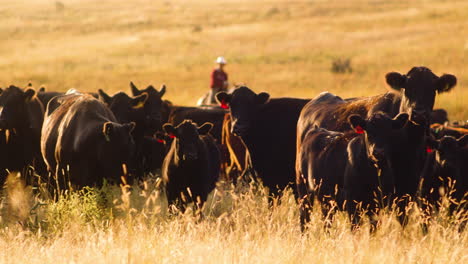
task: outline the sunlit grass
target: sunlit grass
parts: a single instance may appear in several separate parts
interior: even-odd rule
[[[424,235],[421,229],[422,218],[416,211],[411,216],[409,225],[404,229],[397,223],[394,210],[382,215],[380,229],[374,234],[368,233],[369,225],[367,221],[358,232],[351,232],[348,219],[343,212],[339,212],[330,230],[324,230],[320,210],[314,210],[308,230],[304,233],[300,233],[298,207],[291,192],[287,191],[283,198],[271,208],[265,191],[256,184],[246,185],[235,190],[231,185],[222,184],[212,193],[204,209],[204,219],[199,222],[190,210],[184,214],[174,215],[168,214],[167,204],[160,189],[154,181],[148,181],[140,186],[134,185],[131,189],[115,186],[106,186],[100,190],[91,188],[66,194],[58,201],[44,199],[39,193],[33,194],[19,183],[9,184],[8,194],[1,204],[0,237],[0,261],[22,263],[155,263],[323,263],[447,263],[466,263],[467,256],[468,231],[458,232],[459,223],[443,213],[430,224],[428,234]],[[18,216],[15,212],[25,210],[30,212],[26,215]],[[22,204],[12,202],[13,197],[21,197]]]

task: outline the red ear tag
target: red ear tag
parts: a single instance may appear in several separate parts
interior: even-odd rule
[[[160,143],[165,144],[165,140],[161,139],[157,139],[157,142]]]
[[[221,103],[221,108],[225,109],[229,109],[229,107],[225,101],[226,100],[222,100]]]
[[[433,149],[428,146],[426,146],[426,152],[428,153],[432,153],[433,151]]]
[[[170,135],[169,133],[169,137],[172,139],[176,138],[176,136],[175,135],[171,133]]]
[[[364,132],[363,128],[362,127],[358,125],[358,126],[355,127],[355,132],[358,134],[363,134]]]

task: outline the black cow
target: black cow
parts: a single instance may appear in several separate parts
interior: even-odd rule
[[[377,222],[370,217],[377,212],[375,211],[389,204],[396,198],[396,204],[400,210],[399,220],[402,225],[406,224],[406,213],[405,208],[409,198],[414,197],[417,191],[420,174],[423,168],[426,155],[425,143],[426,121],[425,117],[412,113],[413,118],[419,123],[408,121],[409,115],[403,112],[393,119],[383,113],[375,113],[366,121],[356,114],[349,117],[352,128],[366,133],[351,140],[347,148],[348,156],[344,179],[344,187],[347,210],[351,218],[354,229],[360,222],[361,209],[368,209],[367,214],[371,219],[372,229],[375,229]]]
[[[386,75],[386,81],[394,90],[400,92],[400,94],[390,93],[375,96],[358,98],[352,98],[344,100],[339,97],[329,93],[323,93],[310,101],[304,108],[299,119],[298,126],[298,140],[301,140],[307,131],[315,125],[329,130],[338,131],[345,131],[350,129],[348,121],[348,117],[353,114],[357,114],[364,118],[371,115],[376,112],[382,111],[393,117],[400,113],[407,113],[412,115],[413,111],[429,120],[434,105],[436,93],[441,93],[449,91],[456,85],[457,80],[455,76],[449,74],[445,74],[440,77],[436,76],[431,70],[425,67],[414,67],[405,75],[395,72],[391,72]]]
[[[86,186],[101,185],[104,178],[118,183],[127,174],[126,166],[134,152],[135,147],[131,133],[135,126],[135,123],[119,124],[114,115],[106,105],[89,95],[73,94],[53,98],[61,105],[45,117],[44,124],[42,129],[41,150],[48,169],[54,177],[59,189],[65,189],[68,182],[79,188]]]
[[[422,197],[431,205],[437,209],[441,196],[441,188],[445,188],[444,192],[452,198],[450,207],[452,212],[456,207],[456,203],[460,207],[466,209],[468,208],[466,200],[468,192],[468,134],[458,139],[450,136],[446,136],[438,140],[433,141],[428,144],[434,149],[428,156],[426,165],[422,177]],[[447,192],[452,191],[452,193]]]
[[[151,158],[144,156],[146,146],[144,146],[145,142],[145,138],[147,135],[155,132],[153,125],[148,126],[148,121],[150,113],[146,112],[147,108],[144,107],[148,102],[148,93],[143,93],[134,97],[129,96],[123,92],[119,92],[111,96],[105,93],[103,90],[99,89],[98,92],[101,102],[102,101],[110,108],[119,123],[123,123],[134,122],[136,125],[135,129],[131,132],[136,145],[136,152],[133,160],[130,165],[132,175],[139,179],[143,177],[145,173],[149,173],[151,171],[145,171],[144,167],[149,167],[143,164]]]
[[[143,137],[147,128],[145,105],[147,104],[148,94],[144,93],[138,96],[132,97],[123,92],[119,92],[111,96],[110,96],[102,90],[100,88],[98,91],[99,99],[106,104],[116,117],[118,122],[121,123],[135,122],[136,124],[135,130],[131,133],[137,138]]]
[[[224,116],[228,111],[220,107],[215,106],[195,107],[176,106],[172,106],[171,113],[170,113],[168,122],[176,126],[181,123],[185,120],[191,120],[197,124],[201,125],[207,122],[212,123],[213,127],[210,131],[210,133],[219,144],[221,143],[222,126],[223,124]]]
[[[29,165],[33,166],[39,174],[45,173],[45,168],[40,151],[40,138],[44,112],[43,104],[37,99],[36,92],[32,89],[23,89],[12,85],[4,90],[0,90],[0,157],[3,161],[0,161],[0,186],[2,186],[5,180],[8,171],[21,171],[24,177]],[[26,177],[27,183],[32,184],[32,178]]]
[[[461,127],[457,126],[452,126],[436,123],[432,124],[431,123],[430,129],[431,135],[432,135],[437,139],[443,138],[445,136],[451,136],[457,138],[459,138],[465,135],[468,135],[468,129],[466,128]]]
[[[162,103],[161,111],[162,119],[162,123],[164,124],[169,122],[170,115],[172,110],[173,110],[174,106],[172,102],[168,100],[163,100]]]
[[[207,198],[208,194],[214,189],[219,176],[220,168],[220,161],[219,152],[212,136],[208,134],[209,130],[214,126],[210,123],[206,123],[199,127],[189,119],[175,127],[171,124],[165,124],[163,129],[174,138],[172,144],[163,164],[162,175],[169,206],[178,205],[183,212],[187,203],[193,202],[199,212]]]
[[[40,100],[44,107],[45,108],[48,104],[54,97],[63,95],[71,93],[78,92],[77,90],[73,89],[68,90],[67,92],[47,91],[46,91],[45,87],[42,87],[38,90],[37,95],[38,99]],[[93,97],[97,99],[99,94],[95,93],[86,93],[92,95]],[[49,106],[49,111],[51,111],[55,110],[55,106],[51,106],[50,108]],[[31,86],[31,85],[32,84],[28,85]]]
[[[236,89],[230,94],[223,92],[217,93],[217,98],[220,103],[229,105],[231,116],[232,132],[241,137],[247,147],[251,157],[253,167],[258,176],[269,189],[272,194],[277,194],[281,190],[295,182],[295,172],[294,168],[296,148],[295,149],[296,135],[296,127],[300,112],[302,108],[309,100],[305,99],[287,98],[276,98],[270,99],[268,93],[261,93],[257,94],[247,87],[243,86]]]
[[[448,114],[446,110],[444,109],[434,109],[431,113],[430,119],[430,123],[431,125],[436,123],[441,124],[445,124],[449,122]]]
[[[44,106],[47,106],[48,103],[53,97],[62,95],[66,94],[62,92],[50,91],[45,91],[42,87],[41,89],[37,94],[38,99],[39,99]]]
[[[139,96],[146,93],[148,95],[148,99],[144,105],[145,119],[145,136],[153,136],[154,133],[161,130],[163,122],[166,122],[163,115],[166,105],[162,98],[166,91],[166,86],[162,85],[161,89],[158,91],[151,85],[146,88],[147,89],[139,90],[132,81],[130,84],[133,96]]]
[[[308,131],[297,151],[296,170],[296,184],[299,197],[300,211],[301,229],[304,230],[305,226],[310,220],[310,213],[313,206],[314,198],[317,198],[321,204],[323,216],[326,217],[326,225],[330,224],[336,209],[342,208],[344,201],[342,191],[344,179],[344,174],[348,158],[346,150],[349,142],[359,134],[352,131],[344,133],[326,130],[326,129],[315,127]]]
[[[147,136],[143,137],[141,159],[140,161],[142,165],[143,171],[146,173],[155,173],[162,168],[163,161],[169,149],[172,142],[172,139],[162,133],[158,132],[155,136],[151,137]]]

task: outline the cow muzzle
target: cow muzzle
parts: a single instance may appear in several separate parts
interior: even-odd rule
[[[414,109],[411,113],[411,120],[419,125],[424,125],[430,117],[430,112],[429,112],[424,109]]]

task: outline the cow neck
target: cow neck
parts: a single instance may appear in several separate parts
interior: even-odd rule
[[[409,98],[405,96],[404,92],[404,88],[400,95],[400,102],[399,113],[406,113],[411,114],[413,107],[413,103],[410,102]]]
[[[397,193],[402,194],[415,194],[421,174],[424,169],[425,160],[427,156],[424,141],[424,129],[421,133],[411,134],[411,128],[412,124],[407,124],[402,132],[404,140],[400,144],[404,147],[404,151],[401,151],[392,153],[392,165],[395,172],[395,178],[397,186]]]

